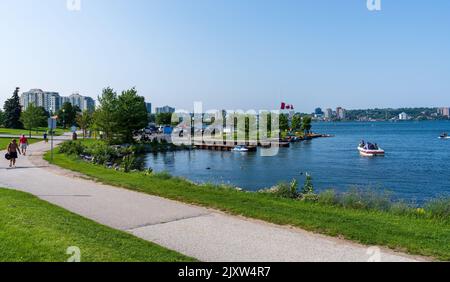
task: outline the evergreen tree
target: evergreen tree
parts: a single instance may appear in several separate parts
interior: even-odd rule
[[[4,120],[5,118],[4,113],[0,108],[0,127],[4,127]]]
[[[20,104],[19,92],[20,88],[18,87],[17,87],[14,92],[12,97],[5,102],[4,107],[4,125],[6,128],[23,129],[23,125],[21,121],[20,120],[22,109],[21,105]]]

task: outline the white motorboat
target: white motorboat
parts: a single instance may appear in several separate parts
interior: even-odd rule
[[[244,146],[237,146],[233,148],[232,151],[237,152],[249,152],[249,149]]]
[[[361,144],[358,146],[358,150],[362,156],[371,157],[379,156],[383,156],[385,155],[385,151],[377,146],[376,144],[366,143],[368,144]]]
[[[439,139],[450,139],[450,135],[449,137],[448,133],[444,133],[440,135]]]

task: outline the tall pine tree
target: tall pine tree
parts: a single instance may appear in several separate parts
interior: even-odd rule
[[[5,102],[4,107],[4,125],[6,128],[23,129],[23,125],[21,121],[20,120],[22,108],[20,104],[19,93],[20,88],[18,87],[17,87],[14,92],[12,98],[9,99]]]

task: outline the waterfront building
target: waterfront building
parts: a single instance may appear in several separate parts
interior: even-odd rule
[[[404,112],[403,112],[399,114],[399,120],[408,120],[411,118]]]
[[[439,108],[438,110],[438,114],[445,117],[450,117],[450,108],[448,107],[442,107],[444,108]]]
[[[169,113],[171,114],[175,112],[175,108],[173,108],[169,106],[166,106],[162,107],[157,107],[156,110],[156,114]]]
[[[336,114],[338,119],[342,120],[346,119],[346,110],[344,108],[340,107],[339,106],[336,110]]]
[[[329,108],[327,110],[326,108],[324,115],[326,120],[327,119],[329,120],[333,118],[333,110]]]
[[[71,103],[74,106],[78,106],[82,110],[95,111],[95,102],[92,98],[83,96],[77,93],[73,94],[68,97],[61,97],[58,92],[47,92],[40,89],[32,89],[27,92],[23,92],[20,97],[20,103],[25,111],[31,103],[38,107],[43,107],[47,112],[55,113],[60,110],[63,104],[67,102]]]

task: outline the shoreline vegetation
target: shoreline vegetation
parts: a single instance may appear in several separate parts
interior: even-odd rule
[[[147,241],[138,238],[128,233],[107,227],[39,199],[29,194],[17,191],[0,188],[0,223],[2,227],[0,231],[0,262],[66,262],[72,255],[66,253],[69,247],[75,246],[81,250],[80,257],[81,262],[191,262],[195,260]]]
[[[442,260],[450,260],[450,200],[445,198],[432,200],[421,207],[400,201],[393,201],[388,193],[356,188],[340,194],[330,189],[318,194],[314,192],[312,178],[308,175],[302,188],[296,181],[289,183],[282,183],[270,189],[254,192],[243,191],[232,187],[209,184],[196,184],[182,178],[174,177],[167,173],[158,173],[130,165],[138,155],[138,150],[127,148],[128,154],[116,156],[115,161],[120,160],[113,165],[105,150],[112,147],[100,141],[88,140],[63,143],[57,150],[52,163],[63,168],[79,172],[103,183],[170,199],[224,211],[230,214],[253,218],[281,225],[288,225],[319,233],[343,238],[364,244],[385,246],[395,250],[405,251],[413,254],[433,257]],[[159,151],[160,146],[168,146],[153,144],[153,152]],[[43,157],[50,162],[49,152]],[[96,151],[95,147],[104,149]]]

